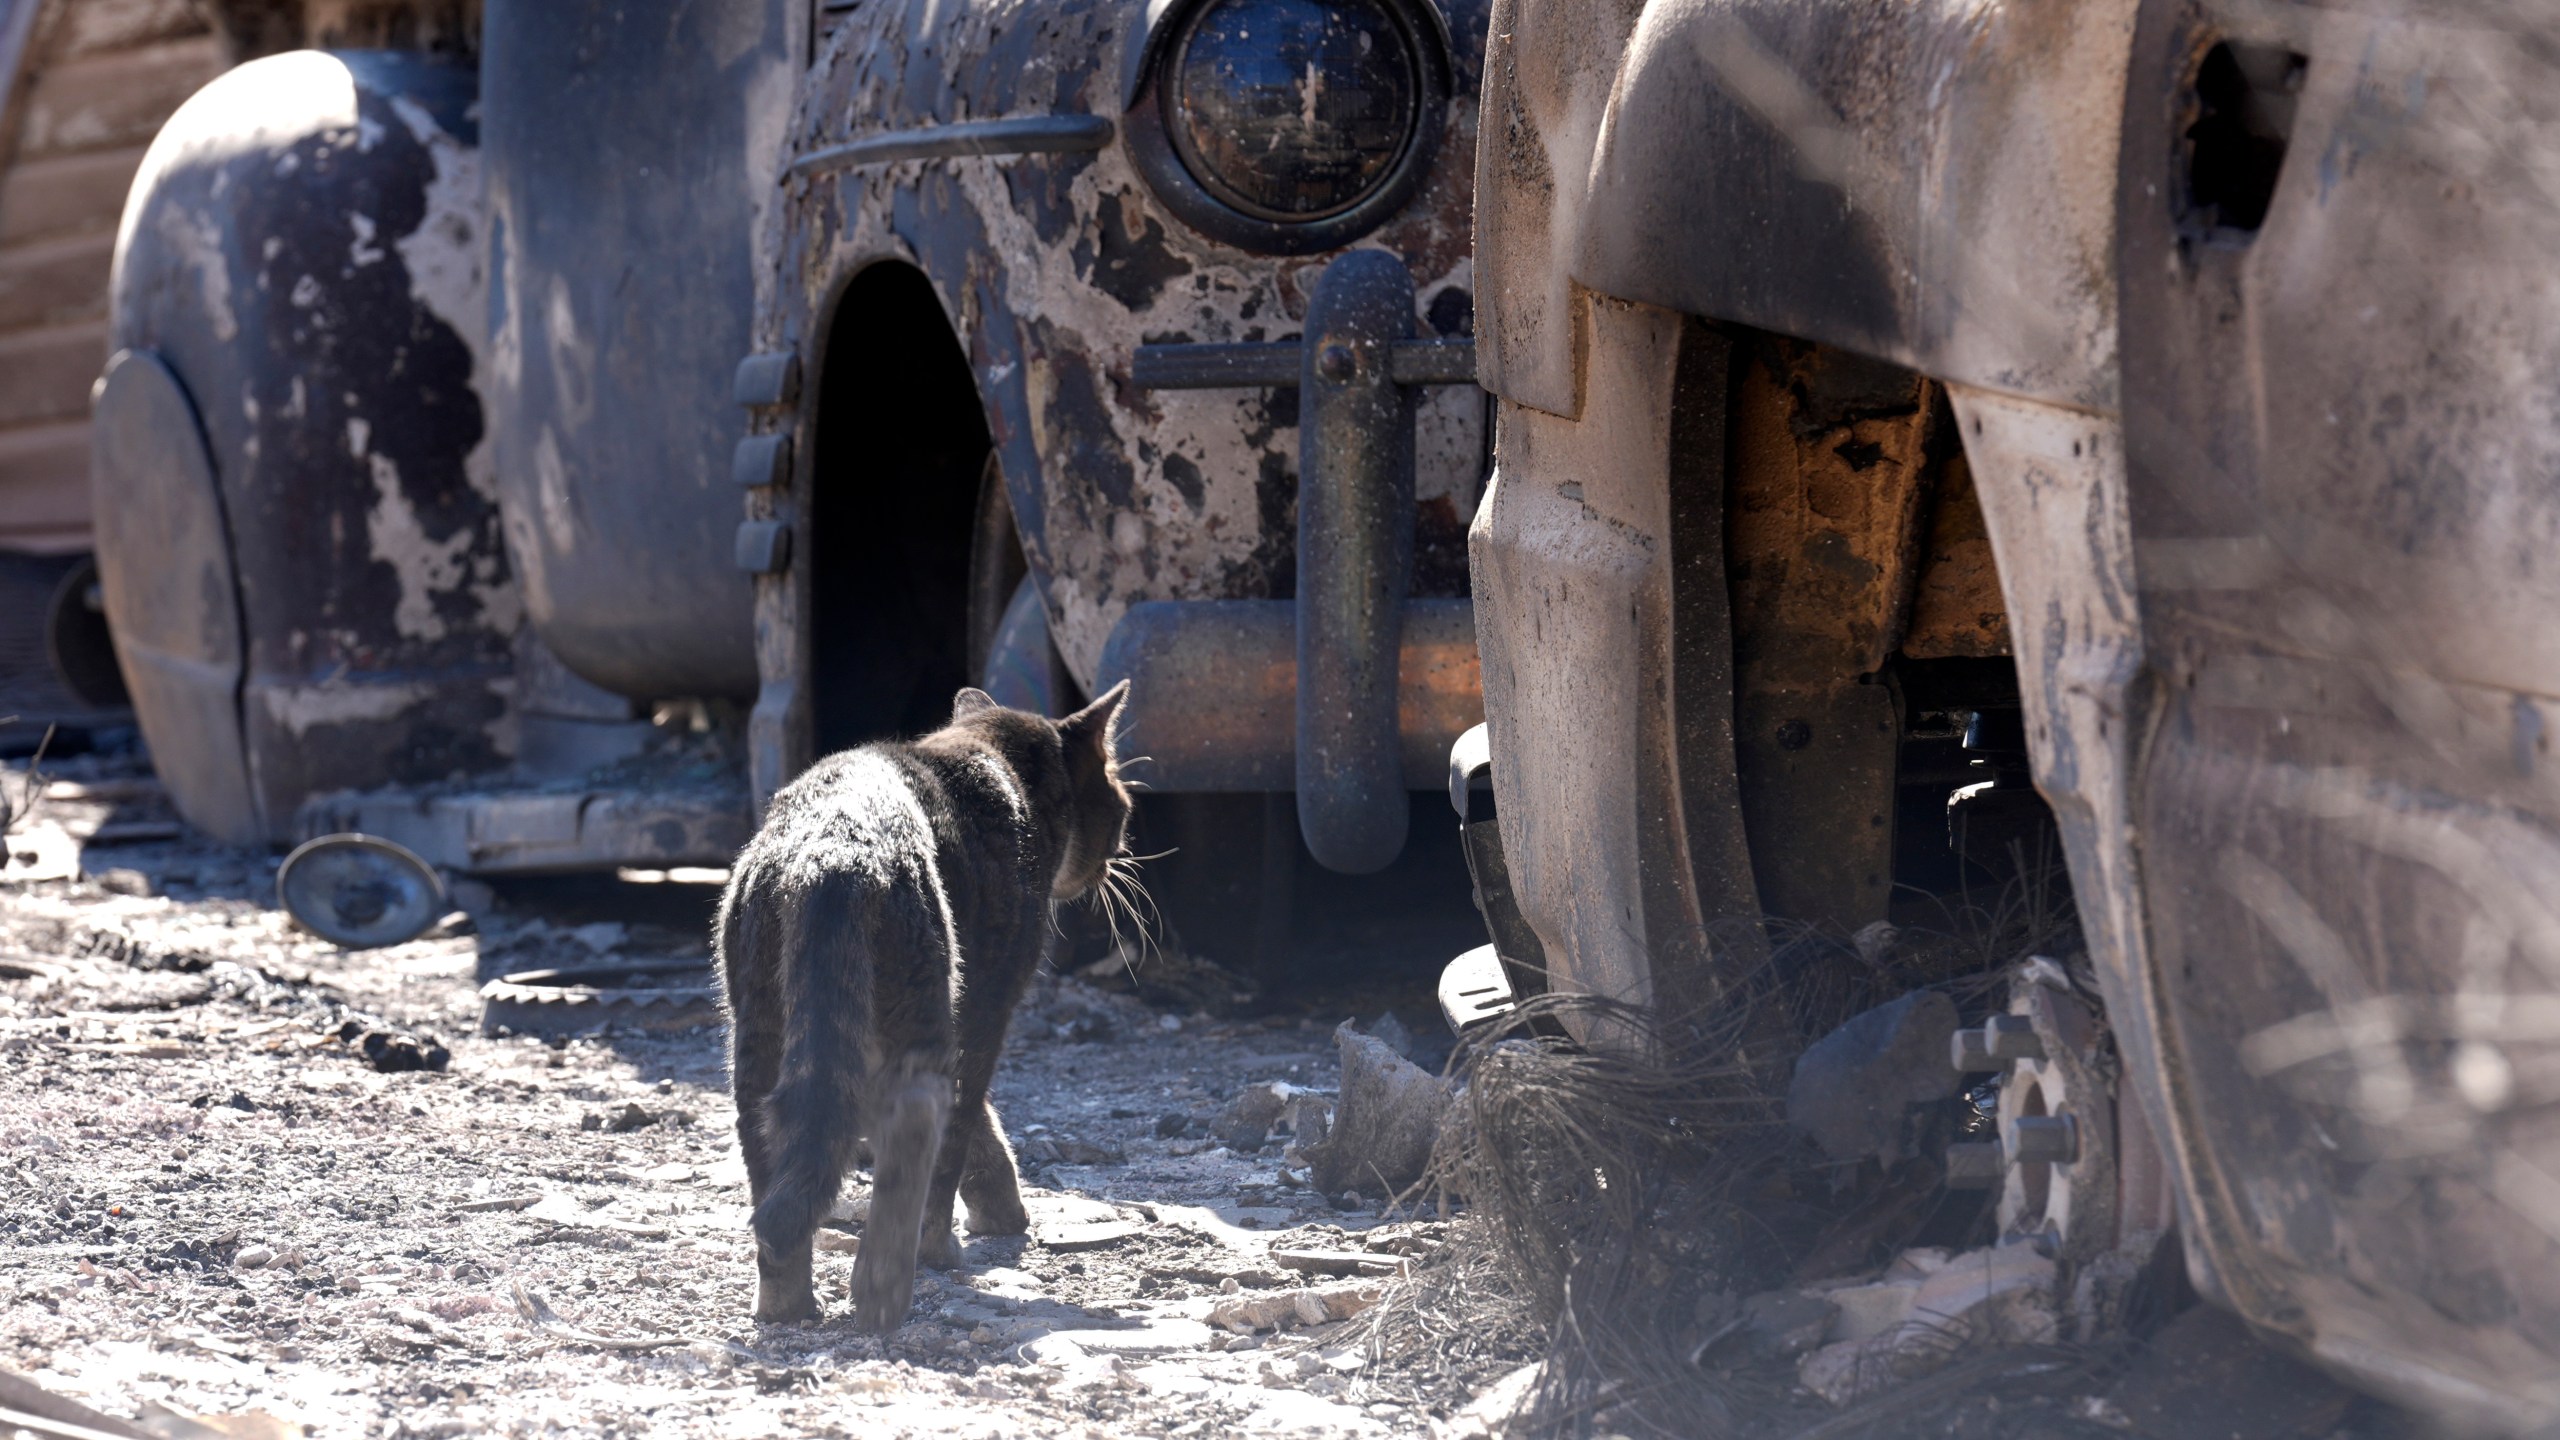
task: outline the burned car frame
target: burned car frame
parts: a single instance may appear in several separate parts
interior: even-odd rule
[[[1501,855],[1519,912],[1501,958],[1551,984],[1680,1010],[1765,960],[1764,915],[1853,933],[1891,919],[1949,833],[2028,772],[2059,824],[2097,995],[2022,975],[2009,1011],[1957,1037],[1972,1070],[2006,1072],[2000,1150],[1945,1163],[2010,1191],[2001,1218],[2091,1276],[2173,1223],[2200,1292],[2356,1382],[2480,1428],[2534,1434],[2560,1416],[2560,1228],[2542,1034],[2555,871],[2547,728],[2554,434],[2547,379],[2560,344],[2549,262],[2560,214],[2540,173],[2560,147],[2553,54],[2528,6],[2372,7],[2122,0],[2072,6],[1640,5],[1597,27],[1584,6],[1505,0],[1493,19],[1477,212],[1483,382],[1498,396],[1499,469],[1471,541]],[[1958,733],[1982,766],[1942,767]]]

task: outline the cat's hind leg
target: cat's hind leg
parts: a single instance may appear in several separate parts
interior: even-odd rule
[[[751,1202],[760,1203],[770,1188],[773,1169],[772,1144],[764,1129],[765,1102],[780,1080],[784,1041],[778,969],[781,934],[768,913],[772,903],[759,894],[764,876],[751,860],[742,862],[721,907],[717,936],[722,997],[728,1025],[731,1081],[740,1147],[750,1186]]]
[[[1012,915],[1010,928],[992,923],[973,953],[957,1019],[959,1046],[956,1101],[951,1134],[925,1236],[929,1264],[958,1265],[961,1251],[952,1234],[952,1202],[955,1191],[967,1203],[969,1232],[978,1237],[1027,1235],[1030,1222],[1021,1198],[1015,1161],[989,1094],[1012,1013],[1045,957],[1050,919],[1044,887]]]
[[[766,1323],[815,1319],[819,1311],[814,1294],[812,1242],[817,1227],[833,1207],[852,1154],[858,1130],[853,1076],[794,1074],[787,1059],[784,1078],[763,1107],[761,1128],[767,1145],[770,1180],[755,1203],[752,1224],[757,1250],[758,1284],[755,1318]]]
[[[867,1332],[885,1335],[897,1330],[910,1308],[923,1226],[953,1101],[950,1076],[926,1071],[897,1077],[880,1087],[866,1111],[875,1160],[870,1209],[852,1281],[856,1325]]]

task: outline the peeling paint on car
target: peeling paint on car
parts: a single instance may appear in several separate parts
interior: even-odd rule
[[[392,568],[399,580],[399,593],[391,615],[398,634],[420,640],[440,640],[448,630],[438,611],[436,595],[461,588],[470,581],[490,578],[478,573],[470,553],[474,536],[467,531],[456,531],[439,540],[431,537],[400,483],[398,466],[386,456],[368,455],[367,460],[377,500],[365,516],[371,556]],[[493,570],[496,557],[480,557]]]
[[[1295,396],[1249,391],[1148,392],[1131,385],[1129,365],[1140,343],[1293,340],[1305,313],[1306,289],[1329,256],[1284,260],[1245,253],[1196,233],[1163,207],[1120,144],[1092,154],[906,162],[860,167],[792,183],[764,245],[776,282],[758,317],[758,348],[818,348],[843,277],[882,258],[913,263],[930,278],[971,355],[1025,548],[1042,582],[1056,645],[1079,681],[1091,681],[1109,633],[1130,604],[1146,600],[1284,598],[1294,592]],[[984,0],[971,4],[869,7],[849,18],[814,62],[789,133],[801,153],[859,136],[967,118],[1115,113],[1125,11],[1110,5]],[[1360,245],[1394,252],[1415,272],[1423,334],[1454,316],[1471,319],[1474,278],[1469,238],[1474,102],[1463,85],[1447,112],[1435,167],[1415,200]],[[1418,594],[1464,595],[1464,526],[1472,517],[1487,453],[1484,405],[1474,390],[1457,386],[1421,399],[1417,439],[1420,552]],[[1467,2],[1451,7],[1459,72],[1471,76],[1484,13]]]
[[[377,723],[397,720],[414,706],[434,699],[435,687],[430,684],[365,684],[324,682],[307,687],[264,687],[255,693],[267,717],[278,730],[299,740],[308,739],[313,731],[353,723]]]
[[[216,338],[226,342],[238,339],[239,320],[232,304],[230,272],[224,252],[225,232],[217,216],[171,206],[155,217],[159,237],[180,259],[199,287],[201,304]]]
[[[522,606],[502,546],[479,382],[485,296],[472,215],[478,203],[470,69],[383,53],[296,53],[236,68],[181,108],[156,141],[127,211],[114,286],[115,346],[153,352],[195,396],[239,398],[197,410],[224,514],[236,581],[243,653],[199,677],[208,704],[236,707],[258,822],[271,838],[289,838],[295,809],[314,789],[446,777],[504,763],[493,733]],[[143,708],[147,736],[182,719]]]

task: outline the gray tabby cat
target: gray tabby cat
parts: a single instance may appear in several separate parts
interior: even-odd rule
[[[1011,1014],[1048,950],[1052,906],[1109,883],[1132,806],[1114,755],[1114,728],[1126,682],[1063,721],[1003,708],[978,689],[960,690],[949,725],[910,743],[878,743],[827,757],[774,797],[763,827],[738,858],[719,915],[717,945],[730,1024],[733,1090],[751,1191],[759,1280],[754,1316],[762,1322],[814,1319],[811,1242],[864,1138],[874,1158],[872,1201],[852,1281],[856,1324],[876,1334],[896,1330],[908,1311],[918,1258],[941,1267],[958,1263],[952,1201],[965,1197],[973,1234],[1025,1234],[1028,1224],[1013,1158],[986,1095]]]

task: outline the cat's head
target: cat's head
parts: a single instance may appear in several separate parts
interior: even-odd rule
[[[1062,748],[1068,792],[1069,821],[1067,849],[1052,887],[1052,898],[1061,901],[1081,898],[1102,883],[1114,858],[1122,853],[1134,801],[1120,776],[1115,727],[1130,685],[1124,679],[1084,708],[1053,723]],[[955,708],[955,723],[978,711],[998,709],[997,702],[980,690],[961,690]]]
[[[1075,821],[1071,845],[1051,891],[1054,899],[1065,900],[1081,897],[1101,883],[1112,859],[1122,853],[1134,801],[1120,777],[1116,750],[1118,717],[1130,686],[1125,678],[1084,708],[1056,722],[1066,757]]]

